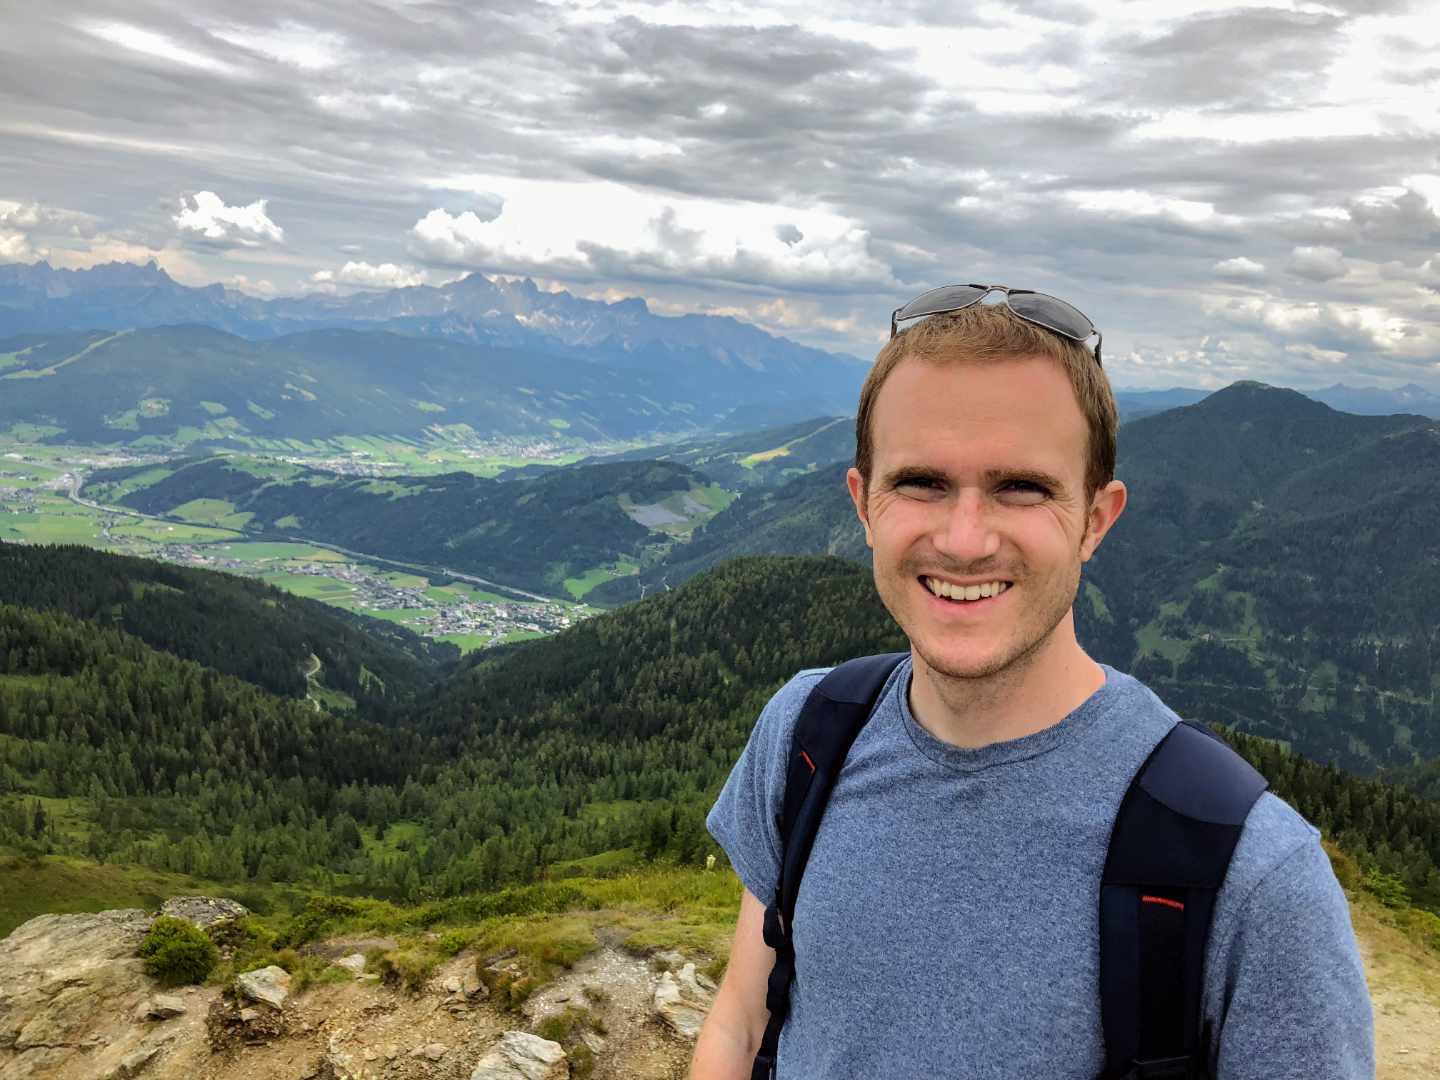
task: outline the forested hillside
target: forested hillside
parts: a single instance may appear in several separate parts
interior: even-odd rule
[[[36,547],[0,543],[0,603],[64,614],[124,631],[154,648],[254,684],[274,694],[304,699],[312,681],[354,699],[362,715],[376,720],[397,714],[459,658],[459,649],[420,637],[392,623],[356,615],[270,587],[253,579],[98,552],[80,546]]]
[[[798,670],[904,645],[899,632],[877,601],[867,570],[841,559],[778,557],[735,560],[646,601],[594,618],[551,638],[481,653],[401,725],[381,727],[288,700],[151,648],[120,631],[59,614],[7,606],[0,610],[0,845],[70,852],[225,880],[280,879],[409,900],[460,894],[533,879],[560,862],[627,850],[639,859],[667,855],[693,863],[714,850],[702,820],[770,693]],[[1237,736],[1238,744],[1300,810],[1339,838],[1376,886],[1440,906],[1440,805],[1378,781],[1362,781],[1290,755],[1273,743]]]

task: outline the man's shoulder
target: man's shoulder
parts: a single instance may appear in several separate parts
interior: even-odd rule
[[[1301,849],[1318,842],[1321,832],[1288,803],[1273,793],[1266,791],[1255,804],[1246,820],[1231,863],[1230,880],[1239,887],[1257,884]]]

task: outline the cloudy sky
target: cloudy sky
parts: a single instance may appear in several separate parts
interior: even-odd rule
[[[827,5],[621,0],[558,4],[271,0],[190,0],[186,3],[0,0],[0,261],[77,266],[154,258],[185,284],[223,283],[260,295],[442,282],[469,271],[521,275],[592,298],[646,297],[659,313],[725,312],[797,340],[870,358],[888,333],[888,311],[924,289],[949,282],[994,281],[1056,293],[1084,309],[1105,332],[1106,366],[1121,387],[1216,386],[1244,377],[1310,389],[1335,383],[1440,387],[1440,26],[1436,1],[1355,0],[1226,8],[1210,3],[1073,0],[970,4],[909,0],[838,0]]]

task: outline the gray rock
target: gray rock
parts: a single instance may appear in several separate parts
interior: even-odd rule
[[[159,1053],[162,1048],[160,1044],[143,1046],[123,1057],[113,1070],[106,1074],[106,1080],[127,1080],[142,1073],[150,1063]]]
[[[263,1003],[277,1009],[282,1007],[289,993],[290,975],[278,966],[273,965],[238,975],[235,980],[234,988],[237,995],[252,1001]]]
[[[203,930],[217,923],[242,917],[250,913],[248,908],[234,900],[224,898],[201,896],[180,896],[165,901],[160,910],[160,915],[185,919]]]
[[[183,998],[173,994],[157,994],[141,1003],[136,1009],[135,1018],[138,1022],[167,1019],[187,1013],[187,1007]]]
[[[462,979],[456,976],[451,976],[442,981],[442,989],[451,994],[459,994],[463,992],[463,984]]]
[[[239,1016],[242,1023],[251,1023],[259,1019],[261,1015],[260,1011],[256,1008],[252,1007],[245,1007],[240,1010]]]
[[[0,1051],[8,1050],[6,1065],[20,1076],[52,1075],[63,1071],[63,1063],[85,1049],[99,1016],[133,1015],[134,1004],[154,987],[144,973],[136,951],[153,919],[141,910],[121,910],[91,914],[42,915],[19,926],[0,945]]]
[[[522,1031],[508,1031],[503,1034],[499,1042],[478,1061],[470,1076],[470,1080],[567,1080],[569,1073],[568,1061],[563,1049],[559,1044]]]
[[[668,971],[662,974],[654,996],[654,1007],[659,1016],[671,1029],[684,1038],[695,1040],[714,1001],[714,992],[706,986],[713,987],[713,983],[707,978],[697,975],[693,963],[686,962],[678,975]]]
[[[448,1047],[441,1043],[429,1043],[414,1048],[409,1056],[413,1058],[424,1058],[434,1062],[440,1061],[448,1051]]]
[[[361,953],[353,953],[333,961],[336,965],[350,971],[357,976],[363,974],[366,964],[366,957]]]

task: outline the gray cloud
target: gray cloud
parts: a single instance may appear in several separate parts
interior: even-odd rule
[[[1289,272],[1312,281],[1324,282],[1345,276],[1348,271],[1340,251],[1331,247],[1319,246],[1295,247],[1288,265]]]
[[[1327,3],[1328,15],[1246,7],[1160,23],[1133,8],[1120,20],[1095,4],[1056,0],[986,6],[983,20],[936,0],[844,2],[821,17],[795,3],[737,18],[698,2],[593,12],[515,2],[473,5],[253,0],[244,6],[197,0],[181,13],[158,0],[85,0],[8,12],[0,49],[0,202],[78,216],[0,225],[0,250],[17,259],[153,252],[193,280],[266,280],[291,291],[311,287],[316,273],[359,284],[467,268],[532,273],[600,294],[645,293],[663,310],[729,310],[811,343],[872,354],[889,308],[925,287],[974,274],[1065,295],[1104,324],[1118,381],[1167,378],[1190,362],[1208,379],[1245,367],[1250,377],[1317,376],[1330,351],[1379,370],[1418,364],[1435,300],[1440,193],[1411,178],[1440,173],[1440,127],[1416,105],[1440,59],[1412,41],[1354,102],[1394,91],[1369,122],[1314,136],[1280,118],[1341,105],[1327,79],[1360,21],[1404,4]],[[618,183],[653,204],[626,240],[577,227],[559,256],[501,234],[524,208],[501,199],[492,178],[555,182],[574,200]],[[232,212],[257,203],[283,238],[229,224],[177,231],[177,200],[213,191]],[[1228,352],[1200,343],[1216,325],[1199,298],[1263,302],[1264,317],[1236,308]],[[731,234],[727,208],[754,203],[775,212],[751,232]],[[1293,312],[1344,303],[1364,305],[1322,332]]]
[[[1274,107],[1309,98],[1316,75],[1336,57],[1342,45],[1343,16],[1283,11],[1271,8],[1243,8],[1184,20],[1160,35],[1133,39],[1122,51],[1120,66],[1123,72],[1114,93],[1135,104],[1157,105]]]

